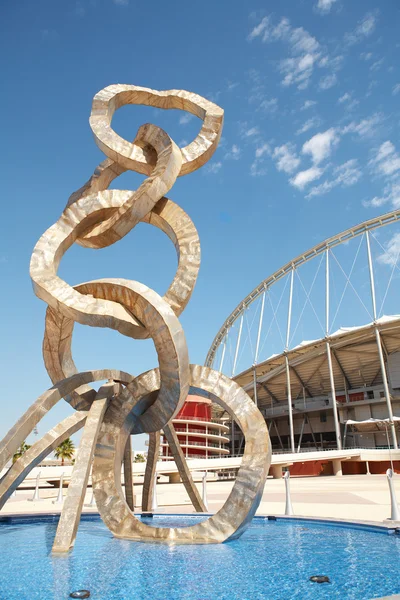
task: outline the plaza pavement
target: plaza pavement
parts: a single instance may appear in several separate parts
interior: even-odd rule
[[[291,496],[294,514],[299,516],[322,517],[381,522],[390,517],[390,498],[386,475],[351,475],[339,477],[332,476],[320,477],[294,477],[290,479]],[[59,512],[62,505],[53,503],[59,493],[57,488],[42,488],[40,492],[41,499],[38,503],[30,501],[33,495],[33,490],[18,490],[16,496],[9,499],[1,511],[0,515]],[[191,513],[193,509],[183,485],[168,483],[165,477],[165,483],[160,481],[157,485],[157,497],[159,512],[172,513]],[[285,507],[285,484],[283,479],[268,478],[261,503],[257,513],[261,515],[283,515]],[[206,483],[209,512],[215,512],[221,507],[228,496],[233,485],[234,481],[217,481],[211,480]],[[86,494],[84,512],[96,512],[96,506],[89,506],[92,496],[90,487]],[[140,512],[142,484],[135,484],[136,506]],[[395,475],[394,480],[398,503],[400,503],[400,475]],[[201,494],[201,484],[200,479],[197,483]]]

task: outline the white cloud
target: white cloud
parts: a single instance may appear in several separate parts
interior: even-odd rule
[[[332,88],[337,82],[337,77],[335,73],[328,75],[320,79],[319,86],[320,89],[325,90]]]
[[[352,94],[348,92],[347,92],[341,96],[338,100],[338,104],[343,104],[346,109],[346,110],[350,111],[354,109],[355,107],[359,105],[359,101],[353,98]]]
[[[361,170],[360,170],[356,159],[352,159],[336,167],[333,171],[333,178],[324,182],[321,184],[312,188],[306,197],[309,198],[325,194],[329,192],[337,186],[346,187],[353,185],[358,182],[362,175]]]
[[[263,143],[256,148],[255,154],[255,158],[250,168],[250,172],[251,176],[260,176],[265,175],[267,171],[265,163],[265,157],[271,154],[271,150],[269,144]]]
[[[378,81],[376,80],[372,80],[368,85],[367,94],[366,92],[366,97],[368,97],[372,94],[372,90],[378,85]]]
[[[386,184],[384,187],[382,196],[374,196],[371,200],[363,202],[364,206],[377,208],[389,203],[395,208],[400,208],[400,157],[394,145],[391,141],[387,140],[386,142],[382,143],[376,152],[376,156],[371,160],[369,164],[378,175],[386,180]]]
[[[363,60],[368,61],[372,59],[373,55],[371,52],[366,52],[368,53],[363,52],[360,56]]]
[[[296,131],[296,135],[299,135],[304,133],[308,131],[313,128],[318,127],[321,123],[321,122],[320,118],[315,116],[309,119]]]
[[[356,27],[353,32],[346,34],[345,39],[348,44],[351,45],[357,44],[367,37],[371,35],[375,29],[376,25],[376,12],[369,12],[361,19]]]
[[[280,40],[288,40],[289,36],[290,36],[291,28],[289,20],[284,16],[279,23],[279,24],[274,27],[270,32],[269,36],[265,37],[264,42],[269,38],[275,41]]]
[[[182,125],[187,124],[193,117],[193,115],[189,113],[185,113],[180,117],[179,122],[179,124]]]
[[[264,163],[259,161],[260,160],[255,159],[251,165],[250,170],[250,175],[254,177],[258,176],[262,176],[266,174],[267,173],[267,169]]]
[[[300,28],[292,29],[289,38],[289,42],[291,45],[293,53],[297,54],[310,53],[316,53],[319,49],[319,42],[304,29],[301,26]]]
[[[336,176],[336,183],[347,187],[353,185],[359,181],[362,175],[362,173],[358,166],[357,159],[351,159],[339,166],[334,169],[334,173]]]
[[[289,57],[281,60],[279,64],[279,69],[283,76],[283,85],[297,85],[299,89],[305,89],[309,82],[315,64],[321,57],[321,50],[319,42],[302,27],[296,28],[292,27],[289,20],[284,16],[277,25],[273,26],[270,17],[264,17],[256,27],[251,31],[248,37],[250,41],[256,38],[261,38],[262,42],[269,42],[270,43],[279,41],[286,44],[289,49]]]
[[[366,207],[372,207],[376,208],[381,206],[388,202],[388,199],[385,197],[374,197],[372,200],[368,201],[363,201],[363,205]]]
[[[251,41],[256,38],[263,34],[266,30],[268,26],[269,22],[269,18],[268,17],[264,17],[257,26],[255,26],[248,36],[248,41]]]
[[[317,102],[313,100],[306,100],[300,109],[302,111],[306,110],[317,104]]]
[[[278,102],[277,98],[272,98],[270,99],[261,101],[259,108],[260,109],[264,111],[270,113],[275,113],[278,107]]]
[[[282,85],[287,86],[297,84],[299,89],[303,89],[307,88],[312,75],[315,63],[318,57],[318,55],[308,53],[298,57],[293,57],[281,60],[279,69],[284,76],[282,81]]]
[[[337,71],[341,69],[343,65],[344,60],[344,56],[342,55],[338,55],[334,57],[330,57],[326,55],[319,60],[318,65],[319,67],[324,68],[329,68],[333,70],[333,71]]]
[[[276,161],[276,166],[279,171],[283,171],[289,174],[294,172],[298,167],[300,163],[300,157],[299,159],[295,153],[292,144],[286,144],[279,147],[275,147],[273,153],[273,157]]]
[[[394,266],[398,261],[400,253],[400,233],[395,233],[390,239],[385,246],[385,252],[378,257],[378,262],[390,266]]]
[[[370,71],[378,71],[382,67],[384,60],[384,58],[381,58],[373,63],[370,67]]]
[[[231,150],[226,153],[224,157],[226,159],[238,160],[240,158],[241,152],[240,148],[235,144],[234,144],[231,149]]]
[[[378,208],[386,204],[390,203],[395,209],[400,207],[400,182],[396,181],[388,183],[385,187],[384,186],[383,195],[379,197],[376,196],[369,201],[364,201],[363,204],[365,207],[369,207]]]
[[[347,102],[351,100],[351,94],[350,94],[347,92],[341,96],[338,100],[338,103],[341,104],[345,102]]]
[[[361,137],[366,137],[370,136],[374,134],[377,126],[382,122],[382,116],[380,113],[376,113],[370,117],[364,119],[359,122],[352,122],[346,126],[342,128],[341,134],[353,133],[357,133]]]
[[[386,176],[390,176],[400,171],[400,156],[396,151],[395,147],[392,142],[386,140],[379,148],[376,157],[370,162],[376,165],[377,170],[379,174]]]
[[[218,161],[220,162],[215,162],[207,165],[206,169],[208,173],[215,174],[220,170],[222,166],[222,162]]]
[[[262,144],[262,145],[257,148],[255,154],[256,158],[261,158],[265,153],[270,154],[271,151],[270,148],[269,144],[265,143]]]
[[[316,10],[322,14],[326,14],[330,12],[332,5],[338,0],[318,0],[317,4],[315,7]]]
[[[259,135],[259,128],[255,126],[253,127],[248,128],[248,124],[246,123],[242,123],[240,127],[241,133],[241,137],[245,139],[252,138],[254,138]]]
[[[388,141],[386,141],[379,147],[376,158],[376,161],[381,161],[389,156],[393,155],[395,152],[395,147],[392,142]]]
[[[393,88],[392,93],[393,95],[397,95],[400,91],[400,83],[396,84]]]
[[[334,128],[332,128],[322,133],[318,133],[306,142],[304,144],[301,151],[305,154],[310,154],[314,164],[318,164],[330,156],[332,149],[339,141],[339,136]]]
[[[290,184],[298,189],[303,190],[306,185],[319,178],[323,174],[323,169],[316,166],[314,166],[306,170],[298,172],[294,177],[290,179]]]

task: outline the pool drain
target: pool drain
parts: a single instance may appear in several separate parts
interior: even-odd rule
[[[74,598],[77,599],[77,598],[81,599],[85,599],[90,597],[90,591],[88,590],[78,590],[70,593],[70,598]]]
[[[310,581],[318,583],[331,583],[329,577],[324,575],[315,575],[310,577]]]

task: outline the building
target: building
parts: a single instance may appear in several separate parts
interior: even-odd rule
[[[326,338],[305,344],[263,362],[238,375],[235,379],[257,403],[268,424],[274,451],[295,451],[315,449],[358,448],[386,448],[394,446],[390,421],[383,430],[371,431],[359,431],[354,427],[346,427],[347,421],[364,422],[371,419],[386,420],[390,414],[400,418],[400,317],[385,317],[375,323],[345,331],[340,329],[329,337],[329,351]],[[241,435],[236,430],[234,452],[241,452]],[[380,364],[380,345],[384,350],[384,372]],[[379,346],[376,335],[377,329],[379,334]]]
[[[230,442],[228,435],[229,431],[229,427],[218,419],[212,419],[211,401],[205,398],[193,395],[189,395],[184,405],[172,422],[180,443],[182,449],[186,458],[211,458],[229,455],[230,451],[227,446]],[[162,459],[167,460],[172,459],[168,444],[164,436],[162,436],[161,447]]]
[[[317,245],[289,262],[266,279],[241,301],[225,322],[216,336],[208,354],[206,364],[231,376],[245,389],[259,407],[267,422],[274,451],[291,453],[351,448],[386,449],[398,449],[400,440],[400,315],[398,275],[398,254],[389,258],[383,254],[385,248],[377,238],[375,229],[386,228],[379,235],[389,241],[397,236],[400,211],[396,210],[352,228]],[[313,340],[292,345],[295,316],[294,304],[296,279],[301,282],[304,290],[304,305],[311,304],[310,297],[315,281],[319,282],[313,311],[325,335]],[[266,321],[265,313],[270,294],[278,282],[282,282],[283,309],[278,323],[278,308],[271,305],[271,319],[275,319],[281,334],[281,346],[278,353],[274,347],[268,359],[260,360],[263,332],[271,330],[271,321]],[[339,309],[334,304],[332,265],[336,260],[345,275],[344,291],[337,294]],[[231,420],[231,453],[239,456],[243,451],[243,435]],[[352,267],[346,272],[338,261],[352,241],[357,245],[356,259],[347,260]],[[317,273],[306,288],[301,281],[300,272],[314,260],[318,265]],[[350,325],[333,331],[331,326],[343,302],[346,297],[344,317]],[[247,343],[247,366],[238,370],[238,357],[242,354]],[[350,289],[356,297],[355,310],[351,312],[346,294]],[[355,262],[361,255],[363,261],[358,270],[356,283],[351,279]],[[214,417],[227,418],[222,409],[214,407]],[[371,320],[359,325],[364,308]],[[309,318],[302,331],[304,335],[312,324]],[[380,254],[371,250],[373,240],[376,247],[381,246]],[[230,365],[227,360],[229,345],[231,349]],[[304,307],[299,305],[298,314],[303,315]],[[323,276],[317,279],[318,272]]]

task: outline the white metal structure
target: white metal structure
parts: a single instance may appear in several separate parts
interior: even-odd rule
[[[395,390],[388,371],[390,362],[398,356],[400,365],[400,339],[393,342],[400,332],[399,302],[400,284],[398,259],[400,252],[400,209],[364,222],[318,244],[289,262],[260,283],[247,297],[242,300],[220,328],[208,352],[206,365],[217,368],[236,379],[248,392],[262,409],[272,412],[266,407],[284,403],[288,425],[288,446],[292,453],[299,449],[305,428],[311,427],[308,408],[302,411],[303,422],[297,434],[294,412],[300,399],[309,404],[318,396],[329,405],[333,421],[336,448],[340,450],[343,445],[344,420],[356,416],[350,411],[343,411],[337,399],[339,395],[345,397],[345,404],[350,404],[350,391],[368,388],[369,395],[378,387],[380,403],[385,402],[386,415],[376,414],[377,419],[386,416],[389,420],[392,447],[397,447],[397,437],[393,419],[393,401],[397,399],[400,404],[400,390]],[[312,370],[319,372],[320,381],[318,385],[312,378]],[[345,340],[347,332],[353,346]],[[321,373],[321,359],[326,373]],[[358,362],[358,375],[353,361]],[[371,361],[364,355],[369,352]],[[299,434],[299,444],[294,438]],[[374,418],[372,413],[366,417]]]

